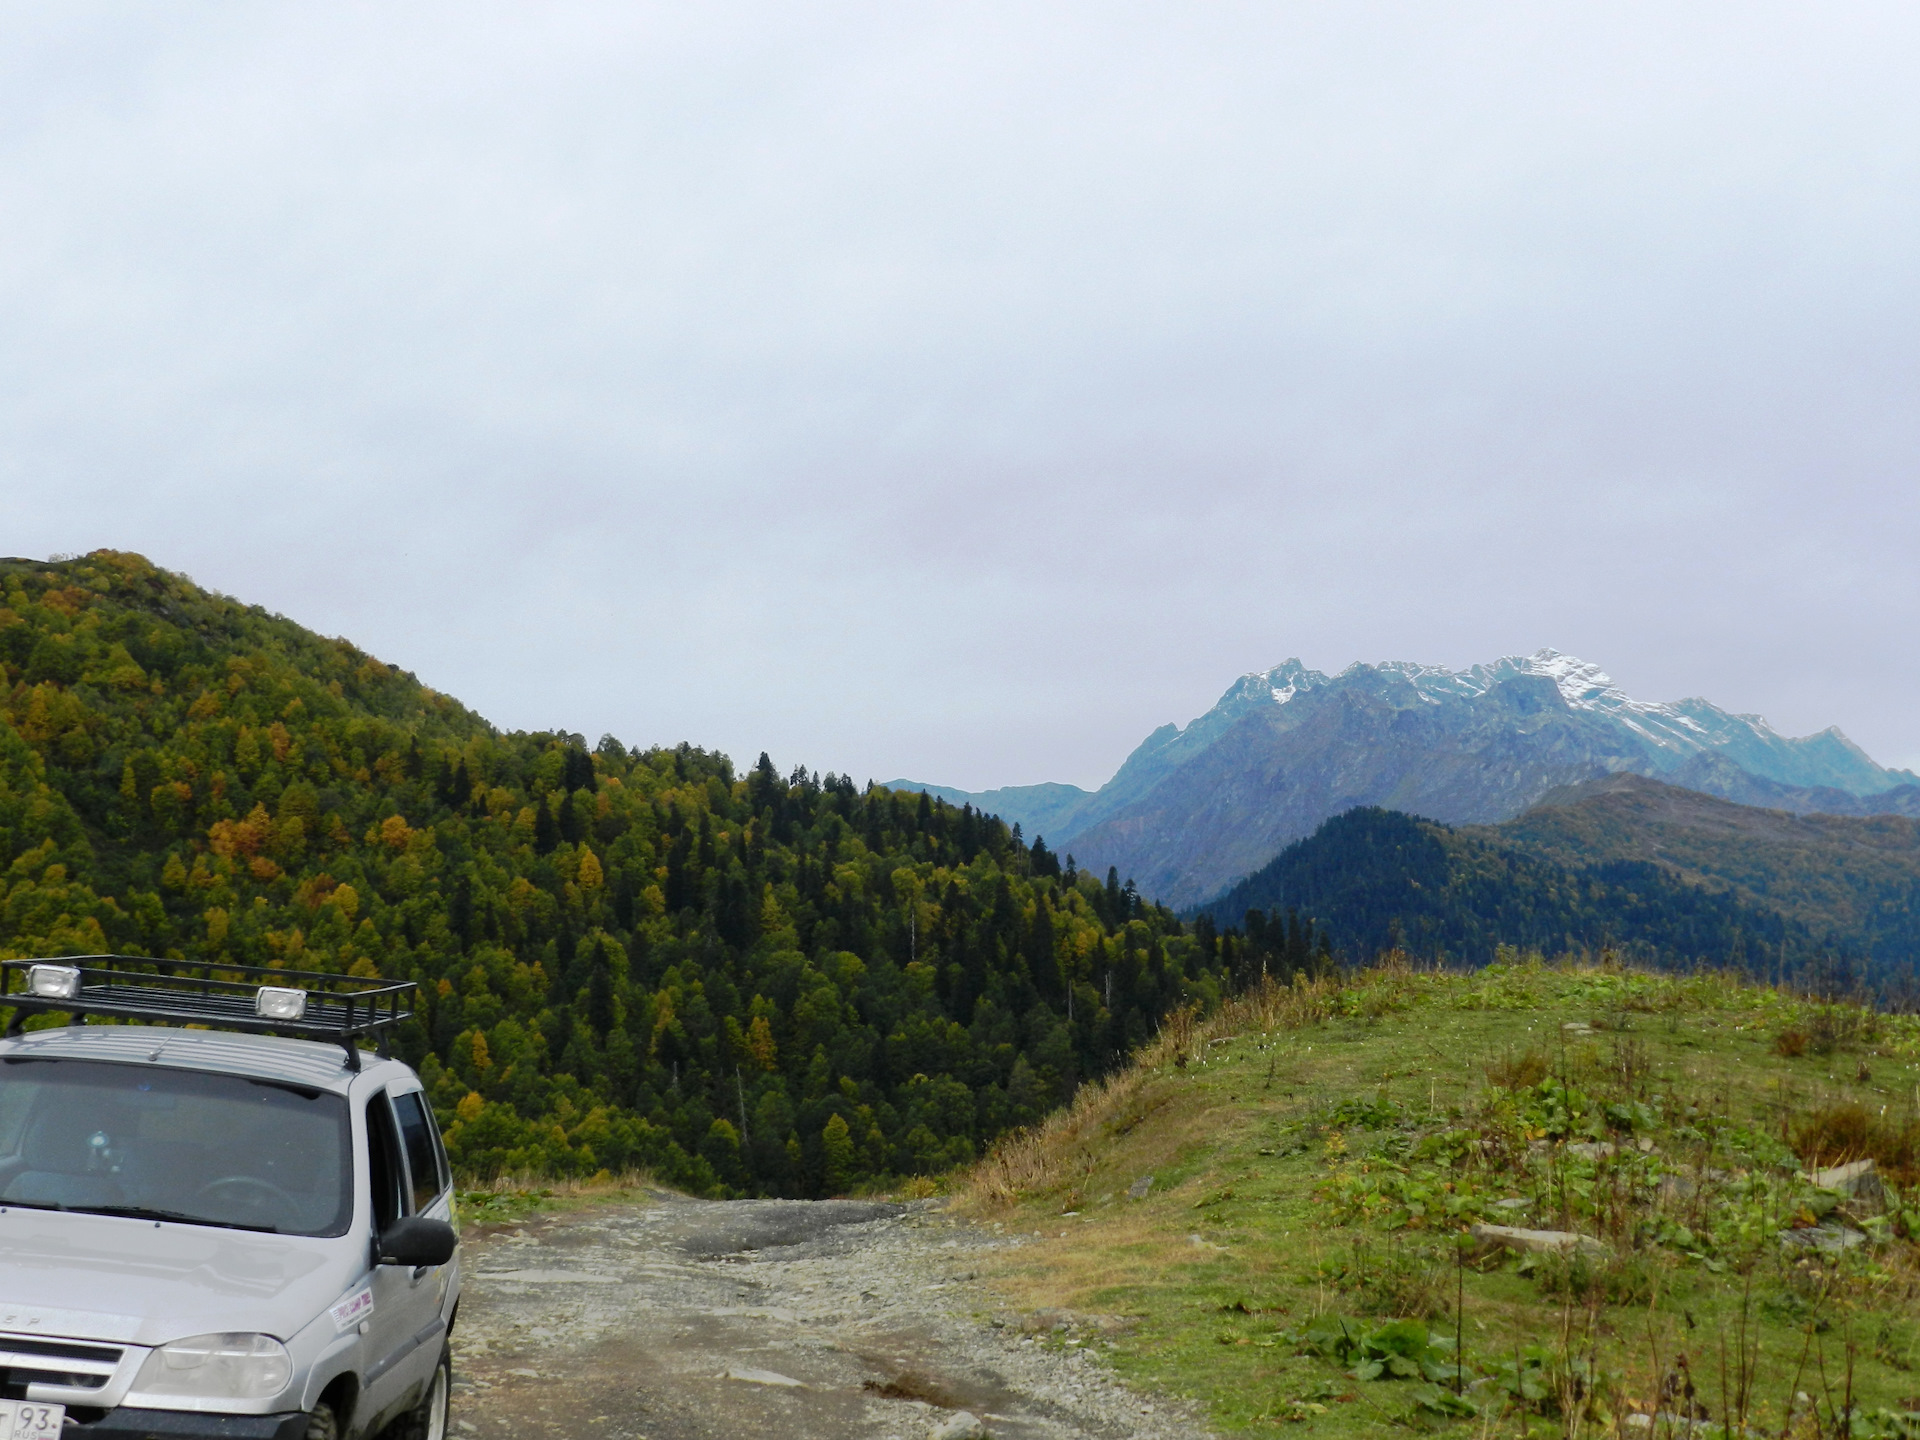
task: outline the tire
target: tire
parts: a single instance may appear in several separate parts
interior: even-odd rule
[[[443,1347],[420,1405],[401,1419],[391,1431],[392,1440],[446,1440],[451,1387],[451,1349]]]
[[[307,1428],[304,1434],[304,1440],[339,1440],[337,1419],[331,1406],[322,1401],[309,1416]]]

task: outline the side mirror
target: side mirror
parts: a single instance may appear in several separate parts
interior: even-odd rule
[[[379,1237],[379,1263],[414,1267],[433,1267],[445,1264],[452,1258],[458,1244],[456,1231],[445,1221],[414,1215],[398,1220]]]

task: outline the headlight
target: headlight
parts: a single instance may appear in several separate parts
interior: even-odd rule
[[[155,1349],[145,1361],[132,1389],[146,1394],[206,1398],[261,1399],[280,1393],[291,1379],[292,1365],[286,1347],[268,1335],[244,1333],[217,1333],[178,1340]]]

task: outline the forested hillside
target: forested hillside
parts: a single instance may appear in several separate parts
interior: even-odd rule
[[[1490,833],[1500,842],[1567,865],[1619,860],[1653,860],[1691,880],[1729,890],[1748,902],[1779,911],[1827,940],[1829,946],[1864,957],[1880,970],[1907,971],[1920,956],[1920,820],[1905,816],[1798,813],[1733,802],[1637,776],[1619,774],[1568,788]]]
[[[9,955],[117,952],[386,975],[420,981],[423,1007],[399,1045],[426,1077],[458,1164],[470,1171],[592,1172],[641,1165],[694,1190],[814,1194],[952,1165],[1007,1127],[1032,1120],[1147,1037],[1168,1006],[1218,995],[1231,956],[1109,876],[1101,882],[972,809],[761,764],[740,776],[725,757],[687,746],[641,751],[564,734],[508,734],[351,646],[198,588],[134,555],[101,552],[65,563],[0,562],[0,657],[6,680],[0,727],[0,949]]]
[[[1367,959],[1393,948],[1455,964],[1486,964],[1503,945],[1549,953],[1615,951],[1624,958],[1655,966],[1728,965],[1770,977],[1803,975],[1843,955],[1803,922],[1734,892],[1693,882],[1665,865],[1637,858],[1602,858],[1591,863],[1563,864],[1501,841],[1497,832],[1468,832],[1394,811],[1360,807],[1332,819],[1199,912],[1201,934],[1232,925],[1267,932],[1288,912],[1317,919],[1328,942],[1351,959]]]

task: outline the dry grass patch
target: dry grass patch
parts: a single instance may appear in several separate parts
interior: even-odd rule
[[[1530,1049],[1520,1054],[1509,1054],[1485,1066],[1485,1073],[1492,1084],[1510,1090],[1518,1090],[1538,1085],[1550,1072],[1550,1064],[1545,1054],[1537,1049]]]
[[[1155,1206],[1143,1204],[1039,1234],[1028,1244],[1006,1256],[990,1274],[997,1291],[1020,1310],[1061,1309],[1099,1312],[1111,1308],[1111,1296],[1121,1290],[1158,1285],[1174,1275],[1219,1268],[1223,1253],[1205,1244],[1194,1246],[1187,1233],[1170,1226],[1172,1201]],[[1274,1256],[1235,1257],[1234,1267],[1248,1284],[1257,1285],[1276,1272]]]
[[[1007,1207],[1027,1197],[1054,1192],[1085,1179],[1090,1166],[1089,1140],[1115,1128],[1118,1117],[1137,1113],[1150,1073],[1136,1065],[1111,1077],[1082,1086],[1069,1106],[1053,1114],[1040,1124],[1003,1136],[966,1176],[961,1189],[961,1202],[973,1209],[992,1210]]]
[[[1819,1106],[1792,1126],[1792,1146],[1809,1169],[1839,1165],[1866,1158],[1874,1159],[1879,1170],[1896,1183],[1909,1186],[1920,1180],[1920,1118],[1871,1110],[1856,1100]]]
[[[1204,1018],[1191,1008],[1176,1011],[1126,1068],[1109,1077],[1083,1085],[1070,1104],[1037,1125],[1003,1136],[961,1180],[957,1198],[962,1208],[988,1214],[1037,1196],[1062,1195],[1064,1209],[1078,1208],[1111,1142],[1130,1133],[1174,1098],[1155,1082],[1167,1069],[1184,1070],[1203,1062],[1209,1046],[1247,1033],[1272,1034],[1329,1018],[1344,987],[1337,978],[1310,980],[1303,976],[1289,987],[1267,981]],[[1159,1116],[1154,1129],[1171,1137],[1162,1150],[1176,1150],[1182,1142],[1177,1125],[1170,1132]]]

